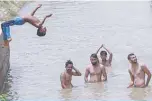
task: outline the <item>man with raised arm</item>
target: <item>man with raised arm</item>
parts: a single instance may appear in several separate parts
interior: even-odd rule
[[[105,67],[111,67],[111,63],[112,63],[112,57],[113,57],[113,54],[102,44],[101,47],[97,50],[96,54],[98,54],[99,51],[100,51],[101,48],[105,49],[106,51],[105,51],[104,50],[100,52],[100,57],[101,59],[99,60],[101,65],[102,64],[103,66],[105,66]],[[109,58],[107,59],[107,52],[109,53]],[[106,51],[108,51],[106,52]]]
[[[65,71],[62,73],[61,73],[60,77],[61,85],[63,89],[72,88],[73,86],[71,82],[72,80],[72,76],[81,76],[81,75],[80,71],[76,69],[73,65],[73,62],[70,60],[68,60],[65,64]],[[76,72],[71,71],[73,70]]]

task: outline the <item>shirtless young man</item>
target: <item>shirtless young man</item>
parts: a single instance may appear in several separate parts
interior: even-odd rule
[[[101,57],[100,64],[102,64],[103,66],[105,66],[105,67],[111,67],[111,63],[112,63],[112,57],[113,57],[113,54],[102,44],[101,47],[97,50],[96,54],[98,54],[99,51],[100,51],[101,48],[105,49],[106,51],[102,51],[100,52],[100,57]],[[107,59],[107,52],[108,52],[110,55],[109,55],[109,59]],[[108,51],[106,52],[106,51]]]
[[[13,19],[2,23],[1,25],[3,37],[4,43],[3,45],[5,46],[9,46],[9,43],[12,39],[10,33],[10,26],[17,25],[22,25],[26,23],[26,22],[29,23],[38,29],[37,31],[37,35],[40,36],[45,36],[46,32],[46,27],[43,26],[44,23],[46,19],[52,16],[52,14],[50,14],[46,15],[42,21],[41,21],[36,17],[34,16],[35,12],[43,5],[39,4],[41,5],[37,5],[39,6],[35,8],[35,10],[30,14],[32,15],[20,16],[19,16]]]
[[[72,88],[73,86],[71,82],[72,80],[72,76],[81,76],[81,73],[78,71],[80,70],[78,70],[73,66],[73,62],[70,60],[68,60],[65,64],[65,66],[66,70],[62,73],[61,73],[60,77],[61,85],[63,89]],[[72,70],[72,69],[76,71],[74,73]]]
[[[145,65],[138,63],[137,59],[135,55],[135,54],[132,53],[128,55],[128,59],[131,64],[131,65],[128,71],[130,75],[131,81],[130,86],[129,84],[128,88],[135,86],[134,87],[144,88],[142,87],[147,87],[151,78],[151,74],[149,70],[146,65]],[[145,81],[145,74],[147,74],[148,78],[147,77],[147,81]]]
[[[86,68],[85,75],[84,79],[87,84],[87,82],[92,83],[104,81],[107,81],[107,75],[105,69],[99,62],[98,58],[96,54],[92,54],[90,57],[91,64]],[[90,80],[88,80],[88,76],[90,75]],[[104,78],[102,81],[102,76],[104,76]]]

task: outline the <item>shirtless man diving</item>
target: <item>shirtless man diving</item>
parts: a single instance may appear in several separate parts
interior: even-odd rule
[[[112,57],[113,57],[113,54],[102,43],[101,47],[97,51],[96,54],[98,54],[99,51],[100,51],[101,48],[105,49],[106,51],[102,51],[100,52],[100,57],[101,59],[99,60],[101,65],[102,64],[103,66],[105,66],[105,67],[111,67],[111,63],[112,63]],[[109,53],[109,59],[107,59],[107,52]],[[108,51],[106,52],[106,51]]]
[[[130,86],[129,84],[128,88],[133,87],[143,88],[148,86],[149,82],[151,78],[151,74],[149,70],[145,64],[142,64],[138,63],[137,59],[135,54],[132,53],[128,55],[128,59],[131,65],[130,66],[130,67],[128,71],[130,75],[131,81]],[[147,76],[147,81],[145,81],[145,75],[146,73],[148,77]]]
[[[91,64],[86,68],[85,75],[84,79],[86,83],[92,83],[104,81],[107,81],[107,75],[105,69],[99,62],[98,58],[96,54],[92,54],[90,57]],[[90,75],[90,80],[88,80],[88,76]],[[102,79],[102,76],[104,76],[104,79]]]
[[[44,23],[46,19],[52,16],[52,14],[50,14],[46,15],[42,21],[41,21],[36,17],[34,15],[37,10],[43,5],[39,4],[33,11],[30,15],[20,16],[14,18],[14,19],[7,21],[6,21],[1,24],[2,32],[3,36],[4,44],[1,45],[8,46],[9,46],[9,43],[12,39],[10,33],[10,26],[17,25],[24,25],[26,22],[31,24],[32,25],[37,28],[37,35],[40,36],[45,36],[46,34],[46,27],[43,26]]]
[[[61,73],[60,77],[61,85],[63,89],[72,88],[73,86],[71,82],[72,80],[72,76],[81,76],[81,73],[78,71],[80,70],[78,70],[73,66],[73,62],[70,60],[68,60],[65,64],[65,66],[66,70],[62,73]],[[72,70],[72,69],[76,71],[74,73]]]

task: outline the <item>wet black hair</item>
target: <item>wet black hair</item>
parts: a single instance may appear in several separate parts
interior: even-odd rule
[[[40,29],[42,28],[38,28],[37,33],[38,36],[45,36],[46,34],[46,32],[40,32]]]
[[[90,57],[92,57],[98,59],[97,54],[93,53],[93,55],[92,53]]]
[[[134,53],[130,53],[127,58],[128,58],[129,61],[130,57],[130,56],[135,55]]]
[[[66,64],[65,62],[65,68],[70,64],[74,65],[72,64],[74,63],[70,60],[67,60]]]
[[[103,54],[107,56],[107,52],[106,51],[102,51],[101,50],[100,55],[104,55]]]

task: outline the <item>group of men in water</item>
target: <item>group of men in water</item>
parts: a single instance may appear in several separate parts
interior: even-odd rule
[[[85,69],[84,81],[87,83],[94,83],[107,81],[107,74],[109,69],[112,68],[111,66],[113,54],[103,45],[98,49],[97,53],[91,54],[90,59],[91,64],[87,66],[86,71]],[[143,88],[148,86],[151,78],[151,73],[145,64],[140,64],[137,60],[137,58],[135,54],[134,53],[130,53],[128,56],[128,60],[130,63],[131,64],[128,70],[130,76],[131,82],[128,87],[128,88],[133,87]],[[73,62],[70,60],[68,60],[65,64],[65,71],[60,75],[61,85],[63,89],[72,88],[73,86],[71,82],[72,78],[72,76],[81,76],[81,75],[80,71],[76,69],[73,65]],[[106,51],[101,51],[100,53],[100,57],[98,57],[98,53],[101,48],[104,48]],[[107,60],[107,52],[109,53],[109,57]],[[147,75],[147,80],[145,80],[145,76]],[[88,77],[90,74],[90,78],[88,81]],[[74,70],[75,70],[75,72],[71,71]]]
[[[96,53],[92,54],[91,53],[90,60],[91,64],[87,66],[86,71],[85,69],[84,81],[87,83],[106,82],[108,78],[107,77],[108,69],[113,67],[111,67],[111,66],[113,54],[103,45],[101,45],[101,46],[97,51]],[[5,46],[9,46],[9,43],[12,39],[10,33],[10,26],[17,25],[22,25],[26,23],[27,22],[37,28],[37,35],[40,36],[45,36],[46,34],[46,27],[43,26],[44,23],[46,19],[52,16],[52,14],[47,14],[41,22],[37,17],[34,16],[35,12],[42,6],[40,3],[30,15],[26,16],[20,16],[8,21],[3,22],[1,25],[2,32],[3,36],[4,44],[1,44]],[[140,64],[137,60],[137,58],[135,54],[132,53],[128,55],[128,60],[130,63],[131,64],[128,70],[131,80],[131,82],[128,88],[133,87],[137,87],[142,88],[148,86],[151,78],[151,73],[145,64]],[[63,89],[70,88],[74,87],[73,86],[71,82],[72,78],[72,76],[80,76],[82,75],[79,70],[75,68],[72,61],[70,60],[68,60],[65,64],[65,71],[60,75],[61,85]],[[102,51],[101,50],[100,55],[99,59],[97,54],[98,54],[101,48],[104,48],[106,51]],[[109,53],[109,57],[107,60],[107,52]],[[145,75],[147,75],[147,80],[145,80]],[[88,77],[90,74],[90,79],[88,79]],[[74,72],[72,71],[73,69],[74,71]]]

